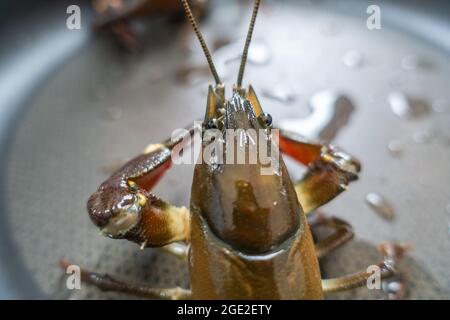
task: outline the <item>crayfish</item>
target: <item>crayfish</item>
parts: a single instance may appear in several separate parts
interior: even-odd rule
[[[242,84],[248,52],[261,0],[255,1],[236,84],[233,89],[231,98],[226,98],[225,89],[215,67],[210,53],[187,1],[182,0],[183,7],[201,45],[216,84],[209,86],[205,116],[200,129],[202,137],[201,151],[212,155],[209,161],[201,161],[196,164],[192,184],[190,209],[176,206],[157,197],[151,190],[172,164],[172,155],[197,129],[191,128],[177,138],[148,146],[145,152],[127,163],[100,186],[88,200],[87,207],[91,219],[104,235],[117,239],[126,239],[137,243],[142,248],[161,247],[188,262],[192,288],[152,288],[124,283],[109,276],[83,270],[81,279],[103,290],[123,292],[147,298],[172,299],[322,299],[325,293],[354,288],[364,285],[371,274],[365,271],[333,279],[322,279],[318,260],[353,237],[352,227],[342,219],[322,217],[313,221],[313,212],[345,190],[348,184],[358,178],[360,163],[355,158],[331,145],[309,140],[291,132],[274,129],[271,115],[264,112],[253,87],[244,88]],[[301,180],[293,184],[280,153],[277,168],[269,167],[259,159],[253,163],[233,163],[240,147],[247,159],[263,151],[252,148],[256,142],[270,147],[272,154],[279,150],[307,167],[307,171]],[[312,230],[323,225],[333,232],[315,244]],[[382,278],[391,276],[394,272],[393,265],[386,260],[377,264]],[[209,150],[211,140],[222,143],[223,149]],[[214,132],[214,139],[206,139],[210,131]],[[259,133],[258,139],[251,135],[252,130]],[[239,133],[231,136],[226,133],[230,130]],[[218,160],[227,158],[225,164]]]
[[[101,31],[107,31],[113,34],[119,44],[129,51],[136,51],[140,46],[136,36],[135,28],[131,25],[134,20],[142,19],[159,16],[165,16],[169,18],[177,18],[183,11],[183,7],[179,0],[93,0],[93,6],[98,15],[97,21],[94,24],[94,29]],[[207,10],[208,6],[208,0],[194,0],[191,1],[195,16],[199,17],[203,17]]]

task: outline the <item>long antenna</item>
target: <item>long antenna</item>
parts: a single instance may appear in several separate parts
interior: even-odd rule
[[[251,41],[255,24],[260,5],[261,1],[262,0],[255,0],[253,11],[250,23],[246,40],[244,50],[242,56],[237,82],[237,86],[239,89],[242,85],[242,82],[247,61],[249,48]]]
[[[212,57],[210,52],[200,31],[196,21],[187,0],[181,0],[187,17],[189,20],[197,36],[204,53],[210,68],[212,74],[214,78],[217,85],[221,84],[221,81],[214,64],[212,60]]]

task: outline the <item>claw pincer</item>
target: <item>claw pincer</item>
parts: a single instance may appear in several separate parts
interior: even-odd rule
[[[151,152],[142,155],[125,164],[119,171],[102,184],[96,192],[89,198],[87,206],[89,215],[94,223],[100,228],[101,233],[112,238],[123,238],[139,243],[142,247],[151,246],[161,246],[176,241],[184,240],[188,235],[188,210],[183,207],[175,207],[154,195],[150,190],[171,165],[171,148],[164,145],[156,145]]]

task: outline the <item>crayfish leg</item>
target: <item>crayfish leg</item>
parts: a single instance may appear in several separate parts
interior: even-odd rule
[[[167,253],[171,254],[176,257],[183,261],[186,261],[188,256],[188,245],[187,245],[183,243],[175,242],[177,243],[172,243],[168,245],[161,247],[161,250],[165,251]]]
[[[191,299],[191,291],[179,287],[171,288],[153,288],[145,286],[126,283],[127,282],[120,281],[106,274],[101,274],[91,271],[85,269],[81,269],[81,283],[86,283],[92,285],[105,292],[115,292],[129,294],[135,296],[149,299],[172,300],[186,300]],[[66,260],[61,260],[60,263],[61,268],[65,270],[72,264]]]
[[[173,141],[169,140],[163,143],[148,146],[144,153],[128,162],[100,186],[98,190],[89,198],[87,206],[89,214],[92,220],[100,229],[102,234],[112,238],[129,240],[138,243],[142,249],[148,247],[161,247],[174,242],[187,241],[190,233],[189,210],[184,207],[177,207],[161,199],[152,193],[151,190],[170,167],[172,163],[172,149],[188,142],[192,143],[191,139],[184,139],[194,135],[194,130],[192,129]]]
[[[322,227],[333,230],[333,232],[329,235],[315,244],[316,254],[319,259],[325,256],[329,253],[348,242],[352,239],[354,235],[353,230],[350,224],[345,221],[335,217],[324,217],[320,215],[314,215],[314,220],[309,222],[311,228],[314,235],[316,234],[315,229]]]
[[[294,133],[284,130],[280,130],[280,151],[309,168],[303,178],[295,184],[295,189],[305,214],[309,213],[333,199],[342,192],[346,190],[349,183],[357,179],[360,168],[360,164],[358,160],[346,153],[337,149],[330,145],[310,141],[303,137]]]
[[[336,278],[326,279],[322,279],[322,288],[324,293],[330,293],[348,290],[360,287],[367,285],[367,281],[373,274],[366,271],[362,271],[357,273]],[[380,278],[385,279],[391,277],[395,274],[395,268],[386,261],[384,261],[377,264],[377,265],[380,270]]]

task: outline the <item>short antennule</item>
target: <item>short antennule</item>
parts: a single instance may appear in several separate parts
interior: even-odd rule
[[[187,0],[181,0],[187,17],[189,20],[196,34],[204,53],[208,63],[211,72],[214,78],[217,85],[221,84],[221,81],[214,64],[212,60],[212,57],[210,52],[200,31],[197,23],[190,7]]]
[[[245,70],[248,54],[249,49],[252,38],[254,28],[261,1],[262,0],[255,0],[253,11],[250,23],[246,40],[242,56],[237,82],[237,86],[239,89],[242,85],[243,78]]]

